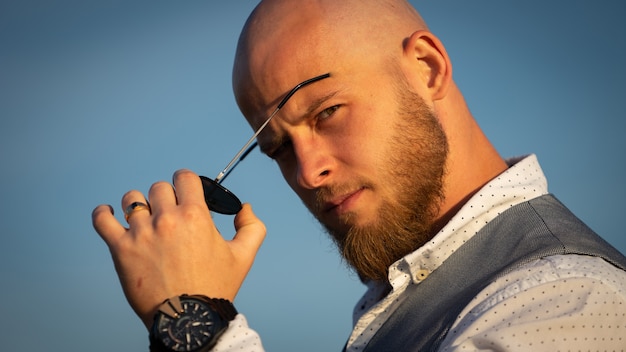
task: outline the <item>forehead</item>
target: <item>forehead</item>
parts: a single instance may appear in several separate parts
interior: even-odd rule
[[[285,98],[292,99],[291,95],[297,91],[299,96],[303,94],[299,91],[306,90],[313,82],[316,86],[320,75],[326,74],[329,70],[336,71],[336,67],[332,67],[324,60],[311,51],[306,56],[309,60],[300,59],[294,54],[289,54],[287,49],[284,55],[276,51],[263,62],[259,62],[259,57],[250,60],[247,67],[238,73],[234,73],[233,86],[237,103],[251,125],[259,125],[258,119],[265,117],[273,110],[280,105]],[[301,56],[305,56],[304,49],[296,50]]]
[[[280,101],[293,87],[306,80],[329,71],[338,72],[349,50],[354,54],[354,49],[348,50],[349,46],[344,43],[345,37],[330,28],[326,18],[319,15],[318,11],[312,11],[300,18],[292,14],[272,19],[271,23],[265,22],[254,22],[245,30],[239,43],[233,73],[233,88],[238,105],[252,126],[260,126],[257,115],[266,116],[278,105]]]
[[[279,111],[285,107],[292,97],[302,90],[306,90],[308,86],[317,84],[317,82],[328,79],[332,75],[329,73],[325,73],[305,80],[295,85],[283,95],[274,108],[272,108],[270,113],[266,115],[264,114],[257,114],[256,118],[248,119],[254,130],[256,130],[256,134],[260,133],[262,129],[266,127],[270,121]],[[317,108],[322,102],[323,98],[318,98],[316,99],[306,99],[307,102],[304,107],[306,109],[305,114]],[[306,93],[300,93],[303,95]]]
[[[268,36],[262,36],[258,33],[249,33],[239,43],[233,74],[233,87],[237,103],[254,132],[263,124],[289,92],[301,83],[326,72],[332,72],[332,78],[319,81],[299,89],[290,100],[285,108],[290,109],[296,104],[308,104],[305,100],[316,99],[312,95],[322,96],[338,86],[339,82],[347,83],[346,78],[352,80],[365,75],[369,76],[383,66],[379,62],[383,57],[381,53],[391,51],[375,50],[366,41],[355,38],[362,35],[353,33],[348,35],[342,30],[336,29],[336,22],[332,26],[326,21],[310,19],[306,26],[286,26],[281,30],[273,28]],[[275,27],[282,27],[279,20]],[[363,44],[355,45],[355,40]]]

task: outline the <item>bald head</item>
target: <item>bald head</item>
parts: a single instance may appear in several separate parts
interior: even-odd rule
[[[249,117],[255,110],[264,110],[293,85],[305,79],[330,71],[337,73],[354,66],[355,61],[381,67],[380,62],[401,54],[404,40],[417,30],[426,29],[426,25],[414,8],[404,0],[303,0],[299,1],[281,0],[267,0],[260,3],[249,18],[243,30],[238,44],[233,73],[233,86],[237,100],[245,115]],[[268,91],[268,87],[273,87],[276,91]]]
[[[239,40],[233,71],[233,86],[237,103],[248,121],[255,130],[264,122],[280,100],[298,83],[329,72],[331,77],[306,87],[292,98],[276,119],[270,123],[258,141],[274,144],[283,139],[289,139],[293,146],[295,171],[282,172],[286,179],[303,200],[308,196],[307,191],[297,183],[296,176],[304,174],[308,167],[325,158],[339,165],[345,161],[335,155],[348,149],[340,144],[356,133],[357,127],[343,129],[340,138],[328,141],[330,147],[339,147],[336,151],[326,151],[317,159],[312,157],[320,148],[304,149],[318,142],[316,131],[304,129],[302,117],[319,101],[335,95],[338,106],[349,106],[349,111],[365,119],[373,126],[376,114],[385,117],[371,130],[378,131],[390,123],[387,117],[399,108],[397,98],[392,93],[400,82],[404,82],[403,89],[415,94],[437,118],[447,138],[449,145],[444,184],[444,201],[440,208],[442,221],[451,214],[477,189],[505,169],[506,165],[471,115],[462,95],[452,80],[452,66],[443,44],[431,33],[417,11],[406,0],[266,0],[259,4],[246,23]],[[349,148],[362,148],[370,138],[385,137],[377,132],[353,140]],[[379,154],[386,151],[372,147],[370,153]],[[340,179],[326,176],[325,180]]]

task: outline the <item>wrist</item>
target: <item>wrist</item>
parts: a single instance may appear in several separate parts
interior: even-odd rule
[[[237,312],[232,303],[225,299],[214,299],[200,295],[184,295],[172,297],[166,300],[159,306],[150,329],[150,348],[151,352],[187,351],[202,352],[209,351],[228,327],[228,323],[235,318]]]

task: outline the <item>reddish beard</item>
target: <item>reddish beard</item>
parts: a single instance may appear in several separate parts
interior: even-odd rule
[[[342,256],[363,280],[371,280],[382,281],[387,279],[389,265],[420,247],[433,237],[433,225],[438,215],[441,202],[443,198],[443,179],[448,150],[447,139],[438,119],[418,95],[405,89],[398,89],[398,98],[400,109],[396,120],[395,135],[390,142],[388,164],[380,165],[379,174],[388,174],[382,182],[386,182],[396,196],[392,199],[384,199],[381,203],[377,218],[368,220],[365,225],[356,225],[359,214],[348,213],[332,222],[324,218],[322,207],[325,201],[344,192],[363,188],[376,192],[376,182],[358,181],[347,184],[324,187],[317,190],[316,204],[308,207],[316,217],[324,226],[336,244]]]

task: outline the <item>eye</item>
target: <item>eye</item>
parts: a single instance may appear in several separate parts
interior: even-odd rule
[[[339,109],[340,105],[335,105],[325,109],[318,114],[317,117],[318,120],[324,120],[329,118]]]
[[[267,153],[268,157],[269,157],[274,160],[277,160],[284,156],[289,150],[291,146],[291,142],[289,139],[285,139],[285,140],[270,151]]]

